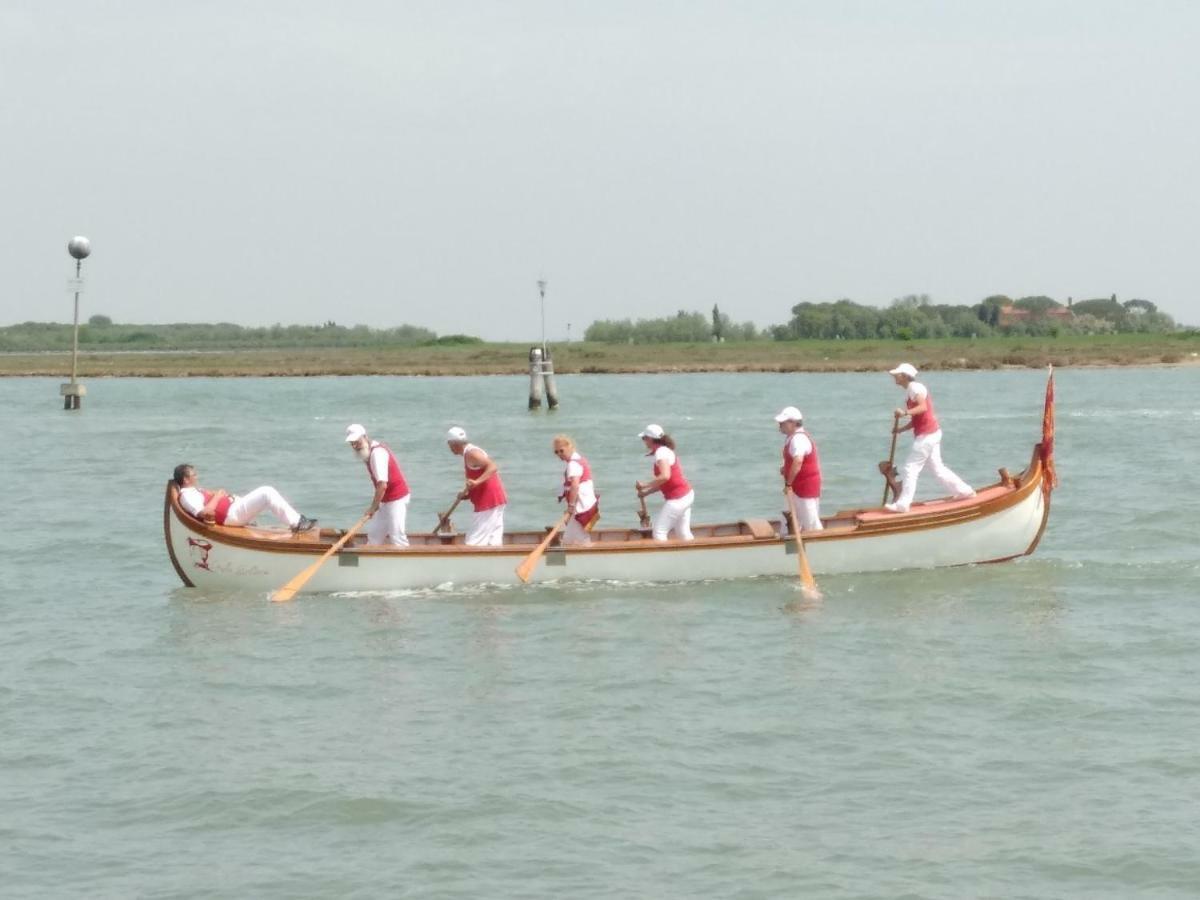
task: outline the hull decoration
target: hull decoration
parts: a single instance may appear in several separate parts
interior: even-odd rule
[[[941,499],[914,504],[908,514],[889,513],[877,507],[842,510],[824,519],[824,531],[805,533],[804,543],[813,572],[818,576],[1002,562],[1033,553],[1047,525],[1055,477],[1053,465],[1053,380],[1048,385],[1043,442],[1036,445],[1029,466],[1015,478],[1002,469],[1000,480],[964,500]],[[597,528],[588,547],[551,546],[531,576],[531,582],[590,580],[692,581],[760,576],[794,576],[796,547],[785,520],[761,520],[692,526],[696,540],[655,542],[644,528]],[[198,521],[181,507],[174,482],[168,482],[164,507],[164,531],[169,557],[181,581],[189,587],[270,591],[279,587],[323,554],[343,533],[332,529],[296,535],[285,529],[217,526]],[[546,537],[544,532],[508,532],[501,547],[466,547],[462,535],[410,534],[409,548],[369,546],[358,535],[315,574],[305,592],[377,591],[479,583],[517,584],[516,566]]]

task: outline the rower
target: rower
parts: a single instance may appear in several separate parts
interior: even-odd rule
[[[347,427],[345,441],[365,464],[374,488],[372,499],[364,515],[370,519],[366,532],[368,545],[388,545],[405,547],[410,544],[406,534],[406,519],[410,496],[410,490],[394,454],[386,444],[370,438],[362,425],[354,424]]]
[[[637,482],[636,487],[639,499],[661,490],[665,502],[654,520],[652,535],[654,540],[663,541],[672,535],[687,542],[694,539],[690,526],[692,508],[694,501],[694,492],[685,477],[676,452],[674,439],[660,425],[650,424],[639,435],[648,451],[647,456],[653,457],[653,479],[648,482]]]
[[[906,391],[906,408],[895,410],[896,423],[894,433],[912,430],[914,435],[913,445],[902,467],[902,487],[899,497],[884,506],[887,511],[902,513],[909,510],[915,494],[918,477],[927,462],[944,489],[956,499],[964,499],[975,496],[975,490],[942,462],[940,447],[942,432],[934,410],[933,400],[926,386],[917,381],[918,370],[909,363],[902,363],[890,372],[896,384]],[[911,421],[901,428],[899,422],[904,417]]]
[[[782,451],[783,463],[780,470],[784,483],[784,490],[801,531],[819,531],[823,529],[819,509],[822,478],[817,448],[811,436],[803,427],[802,414],[795,406],[787,406],[775,418],[780,432],[786,436]]]
[[[565,500],[570,517],[562,539],[563,545],[586,545],[592,543],[588,526],[599,513],[598,500],[588,460],[579,453],[572,438],[564,433],[553,438],[553,453],[566,463],[562,492],[558,497],[560,501]]]
[[[464,542],[470,546],[501,546],[503,542],[504,520],[507,498],[496,464],[483,449],[468,442],[467,435],[463,428],[456,426],[449,429],[446,435],[447,444],[451,452],[463,458],[466,483],[459,495],[461,499],[470,499],[474,508],[474,514],[471,525]]]

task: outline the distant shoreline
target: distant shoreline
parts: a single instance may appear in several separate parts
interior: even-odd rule
[[[819,341],[625,345],[576,342],[550,346],[557,374],[630,374],[706,372],[860,372],[885,370],[904,360],[928,370],[987,370],[1008,368],[1146,366],[1200,364],[1200,334],[1185,332],[1173,334],[1133,334],[1047,338],[1024,337],[906,341]],[[519,375],[527,372],[529,344],[507,343],[441,347],[418,346],[276,349],[193,349],[138,351],[80,351],[78,377],[298,377],[379,375],[396,376],[450,376]],[[70,351],[0,352],[0,377],[58,377],[70,374]]]

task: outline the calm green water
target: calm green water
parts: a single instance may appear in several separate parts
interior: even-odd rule
[[[344,425],[359,420],[397,449],[415,491],[409,527],[428,528],[457,487],[459,468],[440,440],[446,426],[459,422],[502,463],[514,527],[550,523],[559,470],[549,444],[556,430],[573,432],[596,472],[607,522],[633,521],[632,482],[647,469],[635,432],[653,420],[675,433],[697,494],[697,522],[778,511],[776,409],[799,404],[821,444],[828,509],[877,498],[890,414],[900,395],[886,375],[597,376],[561,378],[562,411],[527,415],[523,379],[94,380],[81,415],[59,410],[56,380],[0,380],[2,484],[9,503],[0,569],[0,895],[6,897],[976,897],[1190,897],[1200,894],[1200,545],[1200,369],[1062,371],[1058,375],[1060,489],[1039,555],[1013,565],[824,580],[825,604],[805,609],[790,579],[690,584],[594,584],[307,597],[281,607],[258,595],[203,595],[180,588],[161,543],[161,491],[175,462],[195,462],[205,484],[239,490],[271,482],[323,524],[349,525],[368,502],[367,477],[342,444]],[[1023,466],[1040,431],[1042,372],[936,374],[929,379],[946,430],[946,462],[976,484]]]

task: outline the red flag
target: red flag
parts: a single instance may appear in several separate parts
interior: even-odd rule
[[[1059,485],[1054,460],[1055,405],[1053,367],[1050,366],[1046,390],[1041,448],[1041,456],[1044,469],[1043,488],[1047,494]]]

